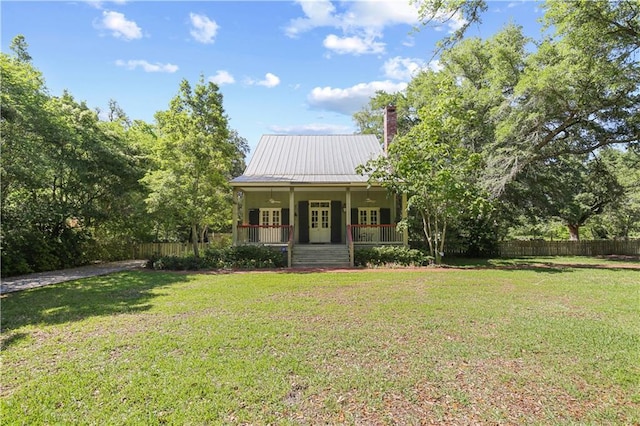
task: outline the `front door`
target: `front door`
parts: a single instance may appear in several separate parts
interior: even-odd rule
[[[281,225],[281,208],[262,208],[260,211],[260,242],[265,243],[275,243],[280,242],[281,236],[281,231],[279,226]]]
[[[327,243],[331,242],[331,230],[330,226],[331,220],[331,205],[330,201],[309,201],[309,241],[312,243]]]

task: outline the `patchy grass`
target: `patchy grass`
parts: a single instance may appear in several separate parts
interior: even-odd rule
[[[447,258],[445,261],[446,266],[451,266],[471,268],[483,267],[498,268],[542,268],[546,267],[555,269],[560,268],[593,268],[599,266],[609,268],[633,268],[640,269],[640,259],[636,256],[619,256],[614,255],[610,256],[589,257],[583,256],[544,256],[528,257],[479,259],[455,257]]]
[[[130,272],[60,284],[7,295],[2,298],[3,354],[2,393],[2,424],[15,424],[305,424],[534,423],[634,424],[640,422],[639,311],[640,272],[631,269],[565,268],[390,271],[358,271],[347,273],[286,273],[186,274],[151,272]]]

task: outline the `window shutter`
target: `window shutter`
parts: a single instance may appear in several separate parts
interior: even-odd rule
[[[342,201],[331,201],[331,243],[341,243],[342,231],[341,221],[342,217]]]
[[[298,229],[299,241],[301,243],[309,243],[309,205],[308,201],[299,201],[298,206],[299,231]]]
[[[359,224],[359,220],[358,209],[356,208],[352,208],[351,211],[351,224],[353,225],[357,225]]]
[[[389,208],[381,208],[380,211],[380,224],[384,225],[388,225],[391,224],[391,209]]]
[[[290,209],[288,208],[284,208],[280,211],[282,212],[281,217],[281,224],[284,225],[289,225],[290,223]],[[281,238],[281,242],[287,242],[288,240],[288,232],[289,231],[284,228],[282,230]]]
[[[259,225],[259,221],[260,213],[259,209],[249,209],[249,225]],[[257,242],[259,239],[259,233],[257,228],[249,228],[249,242]]]
[[[249,212],[249,224],[252,225],[259,225],[259,209],[250,209]]]

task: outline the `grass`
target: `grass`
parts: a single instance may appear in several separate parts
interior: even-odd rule
[[[190,274],[150,272],[127,272],[9,294],[2,298],[2,424],[404,424],[437,423],[584,424],[635,424],[640,422],[640,339],[639,306],[640,274],[637,270],[564,267],[412,271],[408,270],[310,273],[261,272],[228,274]]]

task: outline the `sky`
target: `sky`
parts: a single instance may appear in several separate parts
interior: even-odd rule
[[[413,75],[423,69],[437,66],[436,43],[464,23],[458,16],[442,24],[414,29],[419,25],[417,9],[406,0],[336,1],[323,0],[307,1],[8,1],[0,2],[1,52],[9,53],[10,41],[18,34],[24,35],[34,64],[43,74],[50,94],[56,96],[67,90],[79,101],[85,101],[90,108],[106,109],[110,99],[116,100],[130,118],[153,122],[155,112],[167,109],[171,99],[177,95],[181,80],[186,79],[194,86],[202,78],[219,86],[230,127],[246,138],[252,151],[262,134],[347,134],[357,131],[351,115],[366,105],[376,91],[396,92],[404,89]],[[488,38],[509,23],[521,25],[528,36],[539,39],[542,13],[539,1],[488,1],[489,8],[482,16],[482,23],[471,27],[467,35]]]

